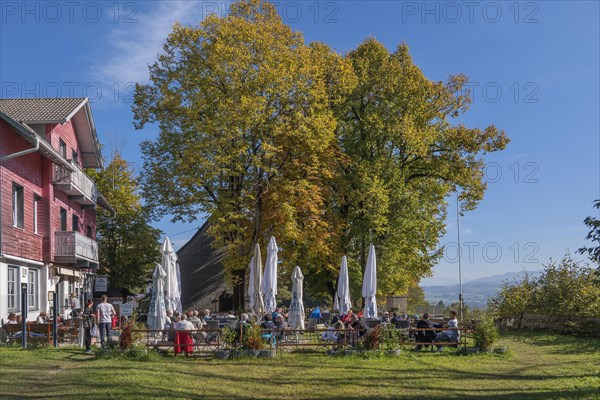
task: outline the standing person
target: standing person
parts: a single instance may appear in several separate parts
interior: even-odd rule
[[[108,298],[106,295],[102,295],[101,298],[102,302],[96,306],[96,318],[98,322],[100,332],[101,346],[102,348],[106,348],[106,340],[108,339],[110,330],[112,325],[112,316],[116,316],[116,312],[112,304],[108,303]]]
[[[81,311],[81,307],[79,299],[76,293],[71,293],[70,296],[70,303],[72,311],[71,313],[71,317],[76,318]]]
[[[84,330],[84,334],[85,352],[87,354],[92,354],[91,345],[92,336],[91,331],[94,325],[94,321],[95,317],[93,310],[93,300],[89,299],[86,304],[81,317]]]

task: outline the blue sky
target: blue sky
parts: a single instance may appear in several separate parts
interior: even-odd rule
[[[469,126],[484,127],[492,123],[506,131],[512,142],[504,152],[488,156],[486,173],[488,190],[478,209],[461,218],[462,263],[463,281],[510,271],[541,269],[541,264],[582,246],[587,232],[582,219],[593,214],[592,201],[600,197],[600,106],[599,3],[594,1],[490,1],[474,2],[370,1],[290,1],[277,3],[285,21],[304,34],[307,41],[324,41],[342,54],[372,35],[392,50],[403,40],[409,45],[413,58],[431,80],[444,80],[449,74],[462,73],[469,75],[474,98],[471,108],[461,119]],[[6,1],[0,3],[0,97],[90,97],[98,133],[106,148],[117,147],[136,168],[141,164],[139,142],[157,136],[154,126],[136,132],[132,126],[131,93],[134,82],[148,82],[147,65],[153,62],[174,22],[196,24],[210,12],[225,13],[227,2],[159,1],[24,2]],[[450,199],[448,231],[439,243],[448,245],[445,257],[425,284],[442,284],[458,282],[455,199]],[[166,219],[155,225],[172,238],[176,249],[185,243],[202,223],[172,224]]]

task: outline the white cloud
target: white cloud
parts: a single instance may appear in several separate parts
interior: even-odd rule
[[[98,50],[102,53],[97,55],[96,64],[93,68],[94,79],[108,86],[118,83],[122,89],[129,82],[147,83],[148,79],[148,65],[153,63],[157,58],[168,35],[172,30],[173,25],[177,22],[184,24],[198,25],[208,11],[218,7],[217,12],[221,15],[227,4],[222,2],[178,1],[169,1],[165,2],[139,2],[139,12],[135,15],[136,23],[122,23],[117,25],[108,32],[106,45]]]

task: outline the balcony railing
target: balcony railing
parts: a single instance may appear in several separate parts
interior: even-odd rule
[[[57,165],[54,170],[53,184],[55,185],[57,189],[61,190],[68,194],[74,200],[82,204],[95,204],[97,201],[97,191],[96,184],[76,165],[72,163],[74,171],[70,171],[66,168]]]
[[[55,262],[70,265],[79,264],[81,267],[92,268],[98,265],[98,245],[96,241],[74,231],[55,231]]]

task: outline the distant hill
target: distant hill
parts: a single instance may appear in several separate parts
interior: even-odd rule
[[[519,272],[511,272],[500,275],[496,275],[480,278],[463,283],[463,297],[465,304],[471,307],[484,308],[487,306],[487,301],[489,297],[497,293],[503,281],[519,281],[523,279],[526,273],[536,276],[540,275],[541,271],[521,271]],[[433,304],[442,301],[447,305],[458,301],[459,285],[436,286],[422,286],[425,293],[426,300]]]

